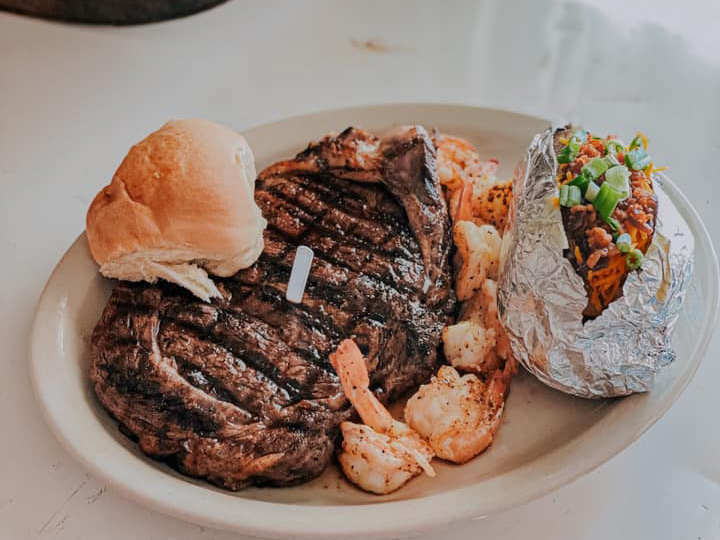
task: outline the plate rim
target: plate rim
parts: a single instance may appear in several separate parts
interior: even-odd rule
[[[380,502],[370,505],[315,506],[268,502],[233,497],[239,508],[231,515],[216,515],[195,507],[188,507],[172,498],[148,493],[146,488],[131,485],[118,471],[104,469],[64,433],[42,386],[42,367],[47,354],[48,339],[46,321],[48,314],[42,309],[53,292],[55,276],[61,271],[64,262],[86,241],[83,231],[63,255],[51,274],[37,303],[30,339],[30,371],[35,398],[47,423],[64,448],[85,467],[125,496],[152,508],[181,519],[209,526],[260,536],[306,538],[372,538],[415,535],[456,521],[482,517],[528,502],[560,487],[594,470],[611,459],[634,442],[662,416],[682,393],[694,376],[706,353],[720,314],[719,269],[717,256],[708,232],[697,211],[672,181],[666,177],[662,180],[670,189],[672,198],[682,203],[687,212],[691,228],[696,235],[696,247],[703,245],[708,260],[707,266],[716,278],[706,325],[689,358],[694,361],[683,378],[676,378],[653,410],[634,422],[632,429],[623,431],[624,436],[605,443],[606,451],[588,456],[573,467],[566,467],[544,477],[542,483],[515,492],[513,497],[477,502],[471,495],[479,490],[473,485],[410,500]],[[385,103],[319,110],[249,127],[242,132],[272,128],[280,124],[335,113],[349,114],[370,109],[407,109],[426,108],[471,109],[474,114],[493,114],[508,115],[551,124],[548,120],[528,114],[496,108],[480,107],[461,103],[423,102],[417,103]],[[588,438],[626,410],[641,405],[644,395],[635,395],[627,398],[609,414],[572,441],[542,456],[538,460],[559,459]],[[348,519],[362,509],[364,530],[358,532],[356,520]],[[183,485],[208,493],[206,488],[187,483]],[[532,462],[518,468],[519,472],[538,463]],[[159,469],[155,469],[164,476],[176,480]],[[407,515],[413,515],[412,523],[408,523]]]

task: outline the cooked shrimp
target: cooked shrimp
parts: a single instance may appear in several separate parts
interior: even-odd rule
[[[456,290],[457,298],[462,301],[470,299],[473,295],[482,285],[486,278],[497,279],[501,245],[502,241],[496,229],[490,225],[479,226],[469,221],[461,221],[454,226],[454,238],[462,263],[456,281]]]
[[[443,331],[444,355],[452,366],[463,370],[483,373],[497,368],[499,364],[498,358],[495,353],[496,341],[496,333],[494,329],[488,328],[475,321],[467,320],[446,327]]]
[[[344,473],[349,480],[362,489],[377,494],[387,494],[399,488],[423,470],[417,459],[416,454],[409,450],[406,446],[387,435],[377,432],[366,425],[349,422],[342,422],[341,429],[343,436],[342,451],[338,457],[339,462]]]
[[[495,352],[499,358],[506,360],[510,358],[511,352],[511,346],[506,332],[499,320],[497,301],[497,283],[490,279],[486,279],[482,284],[480,288],[468,301],[463,303],[460,314],[460,321],[471,321],[481,325],[485,328],[494,330],[495,334]]]
[[[330,355],[330,360],[340,379],[344,392],[359,414],[365,425],[348,422],[342,422],[343,444],[338,459],[347,478],[361,488],[377,494],[383,494],[392,492],[423,471],[431,476],[436,475],[430,463],[434,454],[428,444],[413,430],[405,424],[396,420],[369,389],[369,377],[362,353],[353,340],[347,339],[341,343],[336,352]]]
[[[438,174],[440,183],[452,191],[459,189],[473,177],[482,174],[483,164],[477,151],[469,142],[461,138],[441,135],[436,139],[437,152]]]
[[[448,198],[450,213],[454,226],[454,240],[458,250],[456,288],[457,298],[463,302],[459,322],[444,329],[443,336],[445,356],[454,367],[479,374],[460,375],[453,367],[443,366],[430,384],[423,386],[407,403],[405,417],[411,427],[427,438],[438,456],[461,464],[483,451],[489,446],[499,425],[511,377],[516,369],[507,335],[498,318],[496,278],[499,270],[502,240],[512,195],[512,182],[495,179],[497,162],[493,160],[483,163],[472,146],[461,139],[445,138],[438,144],[438,162]]]
[[[467,371],[486,374],[491,372],[499,367],[503,360],[511,359],[511,349],[508,336],[498,317],[497,296],[497,283],[490,279],[486,279],[470,299],[463,303],[460,313],[459,322],[444,329],[443,333],[444,351],[446,358],[453,367]]]
[[[485,450],[492,442],[501,420],[510,378],[515,369],[513,361],[506,363],[505,370],[495,370],[485,383],[474,374],[461,375],[451,366],[443,366],[429,384],[421,386],[417,393],[407,402],[404,415],[409,425],[427,439],[438,457],[457,463],[464,463]]]
[[[487,179],[484,183],[476,182],[473,184],[473,188],[471,200],[472,216],[473,221],[479,225],[486,224],[493,225],[498,231],[501,237],[504,231],[510,203],[512,199],[512,180],[501,181],[494,177]]]
[[[505,228],[509,207],[512,197],[512,181],[501,181],[494,177],[484,176],[470,179],[460,188],[451,192],[449,199],[450,214],[455,224],[461,221],[471,221],[479,226],[487,224],[495,227],[502,236]]]
[[[487,223],[504,229],[504,214],[506,210],[507,197],[503,195],[509,182],[498,184],[498,180],[494,177],[498,167],[497,160],[482,161],[476,149],[466,140],[441,134],[436,140],[437,150],[438,175],[441,183],[449,192],[450,213],[454,223],[464,220],[471,220],[480,225]]]

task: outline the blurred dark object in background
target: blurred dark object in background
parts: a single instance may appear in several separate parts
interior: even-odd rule
[[[130,25],[147,23],[187,16],[223,3],[228,0],[0,0],[0,9],[37,17],[72,22],[96,24]]]

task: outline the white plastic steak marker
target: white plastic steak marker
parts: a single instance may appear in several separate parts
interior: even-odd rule
[[[314,255],[312,249],[304,245],[302,245],[297,248],[290,276],[286,294],[286,299],[291,302],[296,303],[300,303],[303,297],[306,284]]]

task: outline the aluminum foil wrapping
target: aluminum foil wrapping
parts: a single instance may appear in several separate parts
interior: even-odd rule
[[[652,389],[656,373],[675,358],[670,339],[671,332],[680,310],[692,275],[694,240],[687,224],[663,190],[663,176],[653,175],[654,188],[658,199],[658,213],[655,233],[640,270],[630,273],[625,282],[622,296],[615,300],[598,317],[583,324],[582,314],[588,300],[583,281],[562,253],[568,246],[560,209],[553,201],[559,194],[556,182],[557,163],[553,147],[553,136],[558,126],[554,126],[535,137],[515,173],[513,188],[514,198],[504,239],[498,297],[500,318],[507,331],[516,357],[530,372],[547,385],[568,393],[589,398],[620,396]]]

